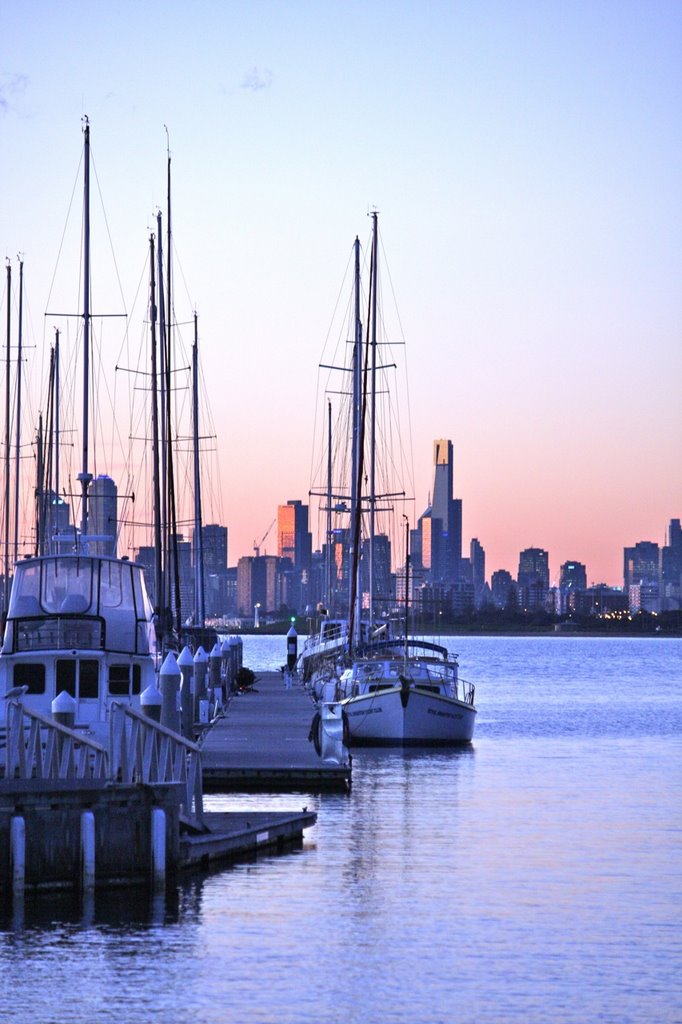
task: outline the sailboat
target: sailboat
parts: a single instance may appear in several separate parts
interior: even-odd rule
[[[346,668],[341,671],[335,689],[335,701],[345,720],[349,746],[453,746],[472,742],[477,711],[474,705],[475,686],[459,678],[458,660],[449,653],[446,647],[426,640],[411,638],[409,632],[409,523],[406,528],[405,593],[405,619],[403,636],[373,641],[355,650]]]
[[[0,656],[0,692],[20,694],[26,707],[49,716],[58,697],[61,710],[73,716],[75,727],[85,729],[101,739],[106,735],[110,702],[124,702],[139,708],[140,694],[155,681],[156,640],[152,607],[146,591],[142,567],[122,558],[101,553],[103,549],[115,550],[114,538],[90,532],[95,518],[91,513],[89,446],[90,341],[90,126],[85,118],[84,132],[83,279],[83,381],[81,502],[80,528],[64,535],[45,530],[44,522],[37,527],[39,542],[36,554],[19,562],[15,567]],[[54,457],[59,458],[57,443]]]
[[[332,438],[331,403],[328,407],[327,481],[326,490],[311,492],[324,500],[327,519],[326,538],[326,602],[317,606],[315,616],[310,618],[310,631],[299,656],[297,670],[320,696],[320,680],[327,680],[335,659],[347,653],[356,644],[369,640],[375,628],[385,633],[389,625],[385,621],[375,626],[372,597],[374,519],[376,506],[374,452],[374,405],[371,414],[372,430],[370,468],[370,494],[363,495],[362,481],[366,470],[364,454],[368,383],[370,376],[373,399],[376,385],[376,363],[370,368],[367,358],[363,361],[363,324],[361,312],[361,287],[360,242],[356,236],[353,248],[353,322],[352,357],[350,367],[326,367],[351,374],[350,444],[351,452],[350,478],[343,493],[336,493],[332,482]],[[338,604],[332,579],[334,564],[332,514],[347,513],[347,553],[349,593],[342,598],[346,605],[343,615],[332,614],[333,605]],[[370,586],[370,607],[365,611],[363,606],[359,572],[362,537],[361,524],[363,511],[369,511],[370,525],[370,542],[368,554]],[[376,289],[372,290],[375,278],[371,275],[370,296],[373,337],[376,342]],[[373,263],[376,264],[377,213],[373,217]],[[376,361],[376,344],[371,349]]]
[[[343,714],[349,745],[451,746],[472,741],[475,721],[474,685],[459,679],[458,662],[444,646],[409,636],[409,522],[406,526],[405,613],[403,628],[396,630],[392,622],[379,623],[373,614],[373,584],[372,561],[375,538],[375,512],[378,502],[375,484],[376,435],[374,410],[377,327],[378,222],[374,212],[370,274],[370,329],[371,361],[366,352],[361,383],[362,332],[359,315],[358,260],[356,248],[356,328],[353,370],[353,396],[357,412],[353,417],[353,478],[355,485],[352,498],[351,591],[348,620],[339,622],[333,636],[328,622],[304,646],[300,662],[318,701]],[[363,616],[360,566],[361,530],[364,511],[369,524],[368,552],[370,560],[368,610]],[[365,414],[370,373],[371,383],[368,474],[364,463]],[[361,486],[366,475],[369,481],[369,494],[364,497]],[[334,497],[329,483],[326,504],[330,508]],[[397,498],[395,493],[381,497]]]

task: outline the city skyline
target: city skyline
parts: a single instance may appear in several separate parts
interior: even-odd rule
[[[682,10],[666,2],[532,7],[524,3],[468,5],[327,7],[197,3],[192,12],[192,47],[186,47],[187,13],[180,4],[117,4],[115,33],[113,11],[76,2],[60,7],[30,2],[2,10],[0,124],[6,157],[0,211],[6,256],[25,255],[27,440],[35,430],[55,321],[43,313],[77,311],[79,223],[54,272],[70,201],[77,210],[80,117],[91,121],[95,177],[108,217],[93,213],[93,293],[97,312],[129,311],[127,330],[109,320],[97,357],[98,371],[114,393],[113,366],[139,344],[145,328],[145,259],[156,208],[164,209],[166,144],[172,154],[178,321],[198,308],[207,403],[213,412],[217,449],[205,492],[206,521],[228,525],[232,555],[248,555],[284,500],[308,500],[317,367],[353,237],[368,235],[367,209],[379,208],[386,263],[406,342],[416,525],[430,493],[432,439],[452,438],[464,550],[475,536],[485,550],[487,567],[515,570],[519,550],[536,545],[549,551],[552,577],[569,558],[587,565],[589,582],[622,583],[622,549],[646,540],[663,544],[666,525],[682,509],[681,308],[680,173],[682,169]],[[118,392],[116,413],[99,409],[101,439],[127,419],[127,405]],[[128,480],[101,440],[95,473]],[[63,343],[71,358],[65,377],[73,376],[78,343],[65,321]],[[26,458],[26,493],[31,494],[31,458]],[[355,53],[355,75],[343,53]],[[182,74],[163,74],[174,62]]]

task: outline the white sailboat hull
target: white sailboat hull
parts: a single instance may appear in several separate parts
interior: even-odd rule
[[[472,705],[454,698],[411,687],[406,702],[400,686],[347,698],[340,702],[347,717],[350,745],[448,746],[469,743],[473,738],[476,710]]]

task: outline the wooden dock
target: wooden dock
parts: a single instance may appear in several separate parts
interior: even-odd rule
[[[286,687],[282,673],[259,673],[253,689],[232,697],[224,717],[217,720],[205,734],[201,743],[201,754],[204,791],[301,791],[305,792],[334,791],[349,791],[351,783],[350,757],[345,749],[340,762],[319,757],[313,743],[308,740],[315,709],[299,680],[295,679],[290,689]]]
[[[182,834],[180,838],[180,866],[184,868],[199,866],[205,867],[214,862],[234,861],[261,852],[281,852],[302,841],[303,830],[316,822],[316,814],[304,808],[299,812],[252,811],[244,812],[204,812],[204,822],[208,832]]]
[[[316,822],[316,814],[305,807],[300,811],[207,812],[203,810],[201,754],[199,746],[128,706],[117,702],[111,704],[109,741],[107,749],[88,736],[23,706],[19,699],[7,700],[7,729],[0,784],[0,899],[22,900],[24,891],[73,888],[86,892],[101,886],[147,884],[158,890],[180,870],[251,857],[261,852],[280,852],[302,842],[303,830]]]

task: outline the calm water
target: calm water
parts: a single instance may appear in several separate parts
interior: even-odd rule
[[[128,892],[83,906],[53,899],[2,920],[0,970],[3,1014],[15,1022],[87,1021],[240,1022],[405,1022],[411,1024],[445,1022],[682,1022],[682,641],[673,639],[467,638],[453,640],[464,676],[476,683],[479,712],[473,749],[450,752],[358,752],[354,758],[354,786],[351,796],[294,795],[211,798],[211,808],[314,806],[319,816],[300,850],[193,879],[156,904]],[[275,668],[284,662],[284,639],[245,638],[245,664]]]

